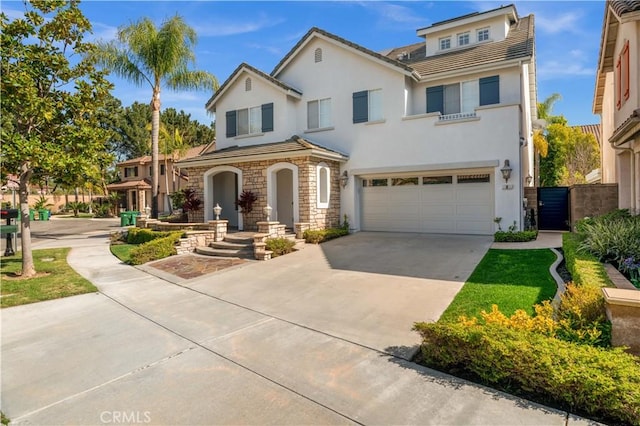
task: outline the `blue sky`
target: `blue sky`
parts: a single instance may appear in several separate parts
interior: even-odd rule
[[[108,1],[84,0],[80,7],[94,25],[93,39],[114,39],[118,27],[147,16],[159,25],[164,18],[179,14],[197,31],[199,39],[196,48],[197,68],[213,73],[221,84],[241,62],[246,62],[268,73],[311,27],[316,26],[375,51],[379,51],[420,41],[415,31],[435,22],[473,12],[493,9],[509,2],[483,1],[407,1],[397,2],[375,1],[304,1],[288,2],[266,1]],[[604,1],[515,1],[520,17],[534,13],[536,22],[536,43],[539,101],[557,92],[563,97],[554,107],[554,113],[565,115],[571,125],[599,123],[599,117],[591,113],[604,5]],[[214,119],[205,112],[204,105],[212,93],[202,92],[172,92],[165,89],[161,96],[163,108],[172,107],[190,113],[193,118],[207,124]],[[150,87],[137,87],[113,77],[114,93],[126,106],[136,101],[148,103],[151,95]],[[10,17],[23,8],[21,2],[3,1],[2,8]]]

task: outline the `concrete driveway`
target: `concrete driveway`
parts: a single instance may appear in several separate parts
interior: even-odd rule
[[[443,237],[362,233],[317,246],[310,246],[297,253],[263,263],[255,262],[189,281],[161,274],[155,276],[120,263],[108,253],[108,241],[96,238],[90,248],[82,238],[80,248],[70,251],[69,264],[98,286],[101,292],[2,310],[2,410],[17,424],[508,424],[555,424],[580,423],[582,419],[415,365],[403,359],[418,339],[409,329],[414,321],[436,319],[490,244],[489,237]],[[447,267],[445,251],[459,260]]]

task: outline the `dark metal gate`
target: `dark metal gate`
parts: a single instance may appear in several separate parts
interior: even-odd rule
[[[541,230],[569,230],[569,187],[540,187],[537,189],[538,201],[538,228]]]

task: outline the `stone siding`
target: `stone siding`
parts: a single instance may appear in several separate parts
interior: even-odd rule
[[[267,203],[267,169],[274,164],[284,162],[292,164],[298,167],[299,199],[299,222],[309,222],[313,229],[321,229],[338,226],[340,219],[340,186],[339,179],[340,167],[338,162],[318,159],[311,157],[299,157],[297,158],[289,158],[225,164],[242,170],[242,191],[252,191],[258,198],[253,207],[252,212],[243,216],[244,230],[251,231],[257,230],[257,222],[265,220],[263,210]],[[317,208],[317,190],[316,186],[317,176],[316,166],[322,162],[326,163],[331,170],[330,183],[331,181],[329,207],[323,209]],[[214,166],[206,166],[202,167],[190,167],[186,169],[189,176],[188,187],[194,190],[197,197],[204,200],[204,174]],[[203,206],[204,208],[196,212],[189,212],[189,222],[204,222],[204,209],[209,206]]]
[[[583,184],[571,186],[569,190],[570,218],[572,230],[577,221],[586,217],[591,217],[605,214],[618,209],[618,188],[617,184]]]

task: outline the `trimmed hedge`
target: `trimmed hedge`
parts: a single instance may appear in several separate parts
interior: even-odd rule
[[[182,235],[182,231],[166,231],[168,232],[155,231],[145,228],[132,228],[128,230],[127,239],[127,244],[143,244],[154,240],[160,238],[164,238],[174,234]]]
[[[532,241],[537,239],[538,231],[536,230],[532,230],[528,231],[521,231],[513,232],[497,231],[494,235],[494,242],[523,242]]]
[[[157,238],[132,249],[130,252],[130,264],[137,265],[165,258],[176,254],[176,250],[175,245],[182,236],[182,232],[170,232],[169,235],[161,238]]]
[[[329,229],[317,230],[308,230],[304,232],[303,236],[306,243],[310,243],[317,244],[326,241],[344,236],[349,234],[348,229],[340,228],[327,228]]]
[[[578,234],[572,233],[564,233],[562,237],[563,239],[563,251],[567,268],[571,274],[574,282],[581,287],[586,285],[598,287],[612,287],[613,284],[606,273],[603,264],[599,262],[595,256],[579,249],[581,242],[581,238]]]
[[[287,238],[271,238],[266,240],[266,250],[272,251],[272,257],[277,257],[286,254],[290,253],[294,250],[295,242]]]
[[[521,391],[525,397],[534,396],[544,403],[555,403],[572,412],[581,412],[608,420],[636,425],[640,425],[640,365],[637,358],[618,349],[606,349],[572,343],[529,331],[509,329],[499,325],[487,325],[456,323],[416,323],[413,329],[419,332],[423,339],[421,350],[425,364],[447,372],[465,371],[484,383],[512,393],[515,389]]]

